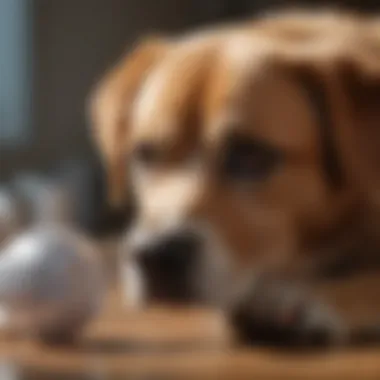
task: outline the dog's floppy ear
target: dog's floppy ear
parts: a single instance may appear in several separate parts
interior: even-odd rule
[[[334,186],[350,182],[359,190],[364,191],[370,196],[376,195],[380,205],[380,29],[378,34],[363,36],[361,45],[356,41],[352,42],[353,46],[348,47],[337,53],[332,52],[322,57],[313,52],[305,54],[294,53],[284,54],[279,61],[283,64],[285,68],[302,86],[314,107],[319,121],[322,151],[326,174]]]
[[[106,170],[109,202],[114,207],[118,207],[124,204],[127,198],[127,180],[126,157],[130,113],[133,102],[147,74],[167,50],[167,42],[157,38],[149,38],[138,44],[134,51],[126,55],[99,83],[89,100],[88,108],[92,134],[96,145],[100,153]]]

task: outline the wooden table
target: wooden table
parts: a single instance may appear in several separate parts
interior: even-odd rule
[[[267,349],[240,347],[232,342],[221,316],[209,310],[178,310],[152,309],[142,313],[131,313],[121,309],[118,292],[112,292],[109,297],[108,304],[103,314],[89,326],[75,347],[56,347],[44,346],[31,341],[3,339],[0,343],[0,380],[66,380],[177,379],[187,378],[202,379],[303,379],[329,379],[333,380],[366,379],[380,379],[380,348],[350,349],[326,352],[302,353],[281,352]]]
[[[110,292],[105,309],[101,316],[90,324],[75,347],[56,347],[44,346],[31,341],[0,338],[0,380],[61,380],[184,379],[189,378],[202,379],[311,380],[351,380],[380,379],[380,348],[346,349],[327,352],[284,352],[269,349],[241,347],[233,343],[221,316],[210,310],[183,310],[153,309],[138,313],[131,313],[122,308],[120,293],[116,288]],[[351,312],[375,310],[380,313],[380,274],[372,277],[365,277],[348,283],[344,292],[341,285],[335,288],[329,285],[327,294],[334,301],[340,298],[344,307],[351,306]],[[111,255],[109,265],[113,263]]]

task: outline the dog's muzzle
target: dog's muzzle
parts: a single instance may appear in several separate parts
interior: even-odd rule
[[[188,303],[195,300],[196,296],[196,291],[195,287],[197,267],[199,261],[202,243],[201,236],[192,231],[174,231],[158,237],[152,238],[147,238],[134,246],[131,253],[135,260],[143,277],[145,292],[145,296],[150,300],[174,303]]]

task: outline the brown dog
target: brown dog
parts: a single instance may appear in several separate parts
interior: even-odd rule
[[[90,102],[94,135],[109,175],[110,200],[117,206],[124,203],[131,189],[138,208],[138,217],[128,236],[128,261],[137,265],[143,299],[200,301],[238,311],[234,320],[244,333],[259,338],[251,326],[266,320],[279,337],[283,320],[295,322],[285,335],[299,340],[327,332],[328,337],[348,338],[341,323],[332,313],[322,312],[317,302],[305,308],[295,286],[273,285],[279,281],[309,284],[323,276],[332,268],[350,262],[355,271],[361,263],[372,265],[378,252],[377,232],[380,201],[380,21],[327,12],[305,12],[279,13],[255,21],[206,30],[179,38],[147,39],[117,65],[100,84]],[[247,329],[247,314],[252,321]]]

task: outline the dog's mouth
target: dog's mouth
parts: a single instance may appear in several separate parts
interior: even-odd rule
[[[228,249],[211,229],[198,229],[175,230],[173,234],[160,236],[155,239],[142,239],[143,244],[137,240],[139,244],[131,244],[135,241],[129,235],[126,252],[131,253],[126,256],[127,261],[136,269],[138,289],[136,298],[127,288],[128,298],[135,299],[138,304],[165,304],[195,307],[224,307],[229,304],[247,288],[246,282],[251,282],[251,276],[246,273],[250,268],[242,271],[240,266],[234,266]]]
[[[202,242],[198,235],[189,230],[176,230],[175,232],[163,235],[158,238],[149,240],[143,244],[136,245],[132,255],[132,259],[140,275],[144,293],[143,297],[145,302],[181,304],[193,304],[199,302],[199,292],[197,288],[197,279],[203,248]]]
[[[151,303],[155,303],[177,305],[181,305],[196,304],[200,303],[200,299],[191,280],[192,279],[182,277],[177,273],[166,273],[165,275],[154,273],[145,274],[145,292],[147,300]]]

